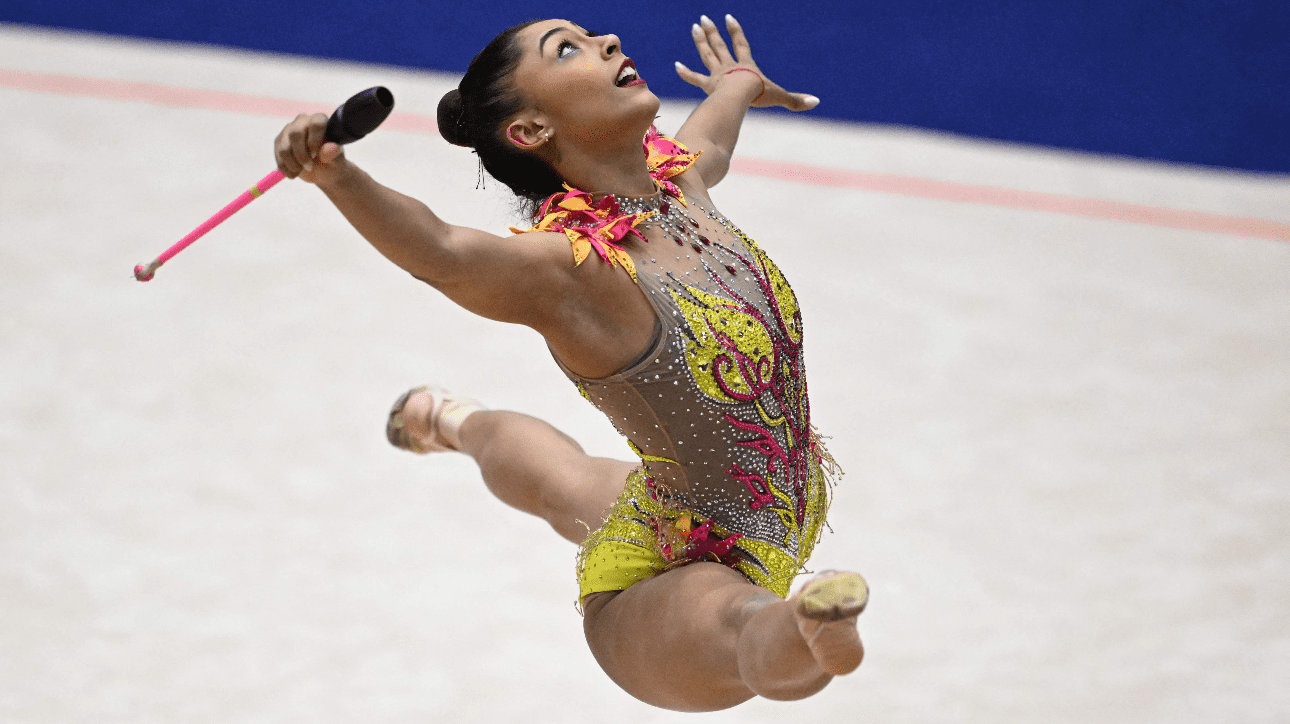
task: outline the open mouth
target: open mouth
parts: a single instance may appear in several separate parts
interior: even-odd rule
[[[644,82],[638,75],[634,64],[630,59],[626,59],[621,67],[614,85],[621,87],[625,87],[642,83]]]

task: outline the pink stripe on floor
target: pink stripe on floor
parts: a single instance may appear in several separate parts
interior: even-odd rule
[[[731,170],[744,175],[792,181],[819,186],[870,190],[885,193],[944,201],[961,202],[1037,211],[1182,229],[1290,241],[1290,224],[1273,220],[1183,210],[1113,201],[888,174],[837,169],[794,163],[743,157],[732,159]]]
[[[273,117],[289,120],[300,113],[332,113],[337,104],[324,104],[230,92],[183,87],[151,83],[0,69],[0,87],[93,98],[140,102],[170,107],[195,108]],[[396,111],[383,124],[382,129],[416,133],[437,134],[437,126],[434,119],[427,116]]]
[[[732,173],[826,187],[857,189],[943,201],[960,202],[1142,224],[1170,228],[1290,241],[1290,224],[1267,219],[1234,216],[954,182],[890,174],[864,172],[738,156],[731,164]],[[92,98],[140,102],[171,107],[197,108],[289,119],[299,113],[330,113],[336,106],[238,93],[190,88],[151,83],[0,69],[0,87]],[[381,128],[387,130],[437,135],[437,125],[431,116],[394,111]]]

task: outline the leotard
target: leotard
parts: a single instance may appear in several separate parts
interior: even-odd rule
[[[573,189],[544,203],[536,230],[564,231],[574,245],[575,264],[583,262],[593,248],[605,262],[623,265],[645,294],[658,319],[654,341],[640,360],[615,375],[599,379],[583,378],[560,365],[585,398],[606,415],[642,459],[607,520],[587,537],[578,554],[579,599],[596,591],[621,590],[646,577],[699,560],[719,561],[783,597],[810,554],[824,526],[834,465],[811,426],[803,352],[803,327],[799,304],[786,279],[770,258],[693,187],[688,200],[676,182],[697,156],[652,129],[645,142],[646,158],[661,193],[649,200],[596,199]]]

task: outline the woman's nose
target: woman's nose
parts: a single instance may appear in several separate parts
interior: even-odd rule
[[[621,43],[619,37],[613,34],[601,36],[602,42],[602,56],[608,58],[620,51]]]

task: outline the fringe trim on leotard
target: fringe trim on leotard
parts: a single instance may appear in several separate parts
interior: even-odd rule
[[[819,461],[822,476],[826,485],[826,501],[824,507],[824,523],[817,535],[815,543],[819,542],[822,537],[824,528],[828,528],[829,532],[833,532],[828,523],[827,514],[832,505],[834,488],[841,480],[844,474],[843,469],[827,449],[824,441],[832,437],[820,435],[816,427],[812,424],[809,431],[811,447]]]

